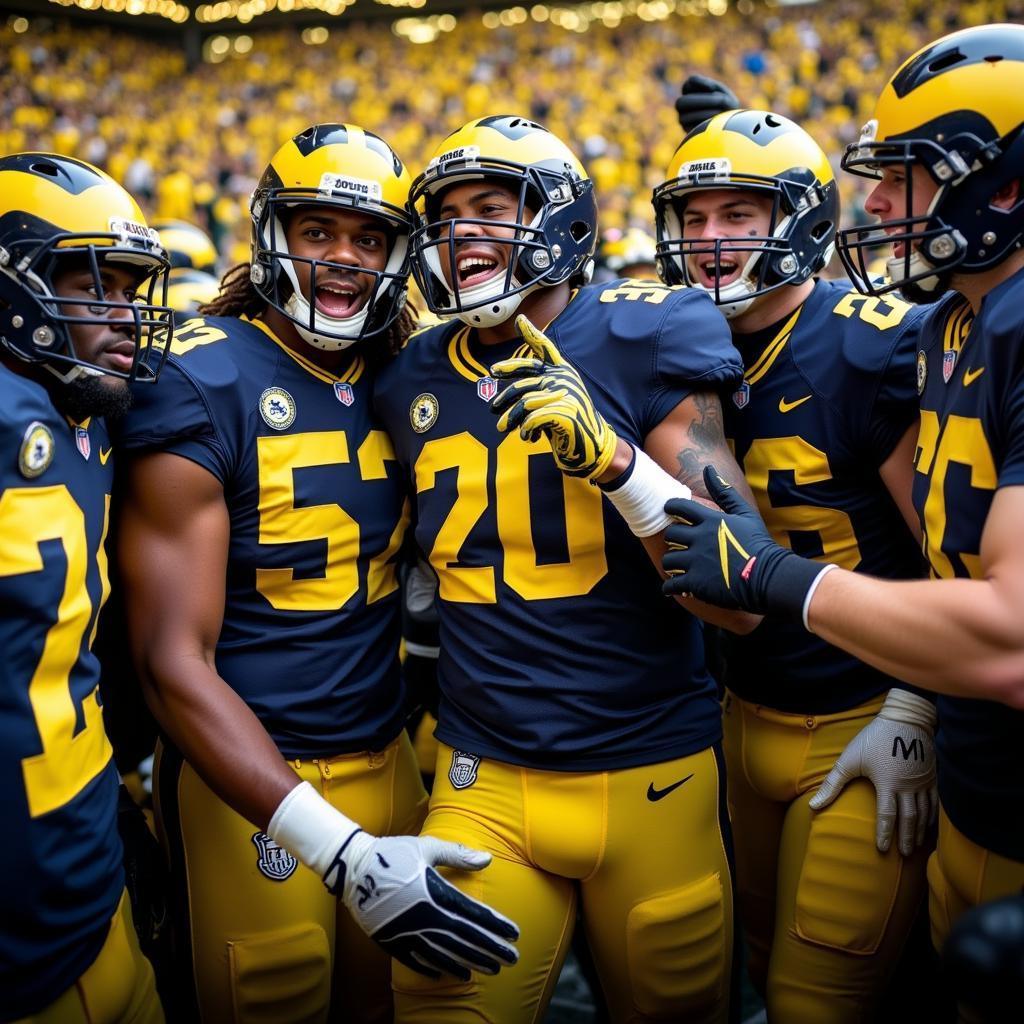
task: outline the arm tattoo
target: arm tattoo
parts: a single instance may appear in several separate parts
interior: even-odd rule
[[[685,445],[675,454],[680,469],[674,476],[688,486],[696,497],[709,498],[703,479],[703,470],[706,465],[713,464],[722,476],[741,488],[741,493],[746,493],[745,481],[725,439],[721,404],[717,395],[711,392],[696,392],[689,396],[694,416],[688,426]]]

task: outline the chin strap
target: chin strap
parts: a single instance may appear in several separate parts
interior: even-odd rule
[[[287,313],[295,322],[295,327],[300,336],[310,345],[324,351],[339,351],[350,347],[358,338],[369,313],[370,299],[359,312],[348,318],[340,320],[318,312],[314,313],[313,324],[331,331],[330,335],[319,334],[303,325],[310,323],[310,304],[294,290],[284,307]]]

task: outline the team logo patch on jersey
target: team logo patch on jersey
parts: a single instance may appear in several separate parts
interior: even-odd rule
[[[416,397],[410,407],[410,420],[412,428],[418,433],[423,433],[432,427],[438,417],[439,405],[435,396],[429,393],[423,393]]]
[[[453,750],[451,766],[449,772],[449,779],[453,787],[458,790],[464,789],[473,785],[477,779],[477,773],[481,757],[470,753]]]
[[[26,429],[19,454],[19,468],[23,476],[29,479],[33,479],[41,475],[53,461],[55,446],[52,432],[46,425],[38,421],[33,421]]]
[[[943,353],[942,374],[944,382],[948,384],[953,375],[957,361],[957,352],[951,349]]]
[[[277,844],[273,839],[263,832],[256,832],[251,838],[258,852],[257,867],[264,876],[273,881],[284,881],[292,875],[298,866],[298,860],[286,850]]]
[[[82,456],[85,460],[89,459],[91,452],[91,442],[87,428],[76,426],[75,431],[75,436],[76,446]]]
[[[497,394],[498,388],[498,381],[494,378],[489,376],[485,376],[478,379],[476,387],[478,397],[485,402],[489,402]]]
[[[346,406],[351,406],[354,402],[355,397],[353,389],[350,383],[338,381],[334,383],[334,393],[339,402]]]
[[[917,372],[917,388],[919,396],[923,393],[927,378],[927,357],[924,351],[920,350],[917,355],[917,362],[916,366]]]
[[[282,388],[275,387],[264,390],[260,397],[259,404],[260,413],[267,425],[276,430],[284,430],[291,426],[296,417],[296,405],[291,395]]]
[[[748,405],[750,398],[750,385],[744,381],[732,395],[732,399],[737,408],[742,409]]]

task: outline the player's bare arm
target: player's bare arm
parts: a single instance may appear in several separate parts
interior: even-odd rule
[[[982,578],[894,582],[867,578],[836,570],[824,577],[809,606],[808,623],[815,632],[886,672],[920,686],[953,696],[982,697],[1024,709],[1024,549],[1019,526],[1024,517],[1024,486],[1001,488],[994,498],[982,538],[981,551]]]
[[[256,715],[216,672],[214,654],[222,623],[230,525],[220,482],[199,465],[172,453],[154,453],[134,459],[127,475],[125,503],[118,529],[120,563],[131,598],[127,610],[132,647],[147,701],[161,726],[206,783],[219,797],[262,830],[297,780]]]
[[[706,465],[728,465],[733,479],[739,481],[738,487],[752,505],[754,500],[741,470],[735,461],[724,434],[721,403],[717,394],[710,392],[695,392],[683,400],[646,438],[645,452],[662,468],[690,490],[694,499],[716,507],[705,486],[703,472]],[[727,611],[692,599],[685,599],[686,608],[708,622],[741,634],[749,632],[760,623],[762,617],[744,612]],[[663,532],[642,540],[653,562],[660,569],[667,546]]]

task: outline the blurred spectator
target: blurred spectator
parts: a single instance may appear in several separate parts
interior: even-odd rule
[[[279,138],[317,120],[343,120],[372,125],[417,167],[445,132],[471,118],[502,109],[534,116],[582,153],[598,188],[603,229],[652,228],[650,195],[680,138],[674,105],[682,82],[694,73],[726,82],[746,106],[769,108],[797,119],[824,147],[834,164],[867,117],[876,92],[906,52],[953,28],[990,21],[1019,21],[1024,15],[1024,0],[907,0],[893,19],[891,0],[842,0],[790,8],[752,1],[731,4],[721,17],[691,15],[694,4],[641,5],[645,13],[632,16],[614,4],[535,8],[519,24],[500,26],[497,12],[464,12],[451,32],[441,32],[428,45],[416,45],[394,32],[389,21],[360,24],[346,14],[344,32],[333,29],[324,45],[305,45],[298,28],[253,31],[251,48],[189,71],[179,46],[80,19],[70,24],[38,18],[24,33],[0,23],[0,150],[61,149],[102,166],[141,199],[149,215],[204,222],[226,264],[248,257],[246,242],[236,232],[248,193]],[[860,218],[864,182],[842,175],[844,219]]]

